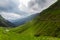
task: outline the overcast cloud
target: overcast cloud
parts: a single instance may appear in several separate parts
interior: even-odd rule
[[[29,16],[33,14],[39,13],[44,10],[46,9],[57,1],[58,0],[0,0],[0,15],[2,15],[2,17],[3,17],[7,20],[12,21],[24,18]]]

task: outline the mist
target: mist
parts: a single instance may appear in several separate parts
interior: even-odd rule
[[[18,22],[16,23],[20,22],[16,20],[24,19],[27,18],[26,20],[25,21],[29,19],[27,17],[28,17],[32,15],[37,14],[48,8],[53,4],[58,1],[56,0],[0,0],[0,15],[7,20],[13,23]]]

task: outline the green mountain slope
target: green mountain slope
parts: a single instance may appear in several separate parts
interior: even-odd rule
[[[0,14],[0,26],[7,27],[13,27],[15,25],[7,20],[5,20]]]
[[[38,14],[40,15],[36,17],[36,18],[29,22],[25,24],[15,28],[10,28],[9,30],[11,31],[9,31],[4,28],[0,28],[0,40],[60,40],[60,4],[59,6],[60,2],[59,0],[58,2],[53,5],[49,8],[45,10],[40,14]]]

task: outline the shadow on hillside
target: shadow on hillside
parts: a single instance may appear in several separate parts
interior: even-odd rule
[[[0,21],[0,27],[5,27],[5,25],[3,25]]]
[[[40,36],[50,36],[50,37],[57,37],[60,38],[60,18],[59,18],[60,17],[60,14],[59,15],[55,15],[55,17],[54,17],[54,15],[53,16],[51,15],[51,17],[49,18],[50,19],[50,21],[48,20],[48,21],[44,21],[46,18],[49,19],[47,18],[49,16],[43,15],[47,17],[43,17],[43,16],[41,17],[39,16],[40,18],[38,19],[38,22],[42,19],[43,19],[43,22],[46,22],[47,24],[44,25],[42,25],[42,28],[40,29],[40,27],[37,27],[38,29],[37,29],[37,32],[36,31],[34,35],[35,37],[40,37]],[[56,3],[46,10],[50,10],[51,11],[51,10],[56,10],[57,9],[57,10],[60,10],[60,5],[59,5],[60,4],[60,0]],[[51,22],[51,24],[47,26],[48,23],[48,21]],[[42,15],[44,13],[45,14],[45,12],[41,13],[40,15]],[[49,15],[54,13],[49,13]],[[58,12],[57,12],[58,13]],[[50,18],[51,18],[51,19]],[[54,18],[55,18],[55,19]],[[54,19],[54,20],[53,20]],[[41,25],[41,24],[40,25]]]
[[[57,30],[50,33],[49,32],[45,33],[47,32],[43,33],[43,32],[35,34],[34,36],[36,37],[45,36],[56,37],[60,38],[60,28],[57,28]],[[42,34],[41,35],[41,33],[42,33]]]

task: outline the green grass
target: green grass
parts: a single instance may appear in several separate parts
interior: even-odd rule
[[[53,5],[49,8],[41,13],[41,14],[31,21],[25,24],[15,28],[6,28],[0,27],[0,40],[60,40],[60,6],[57,4],[60,4],[60,0],[59,2]],[[6,29],[7,29],[11,30],[7,32]],[[57,6],[56,7],[56,5],[57,5]]]

